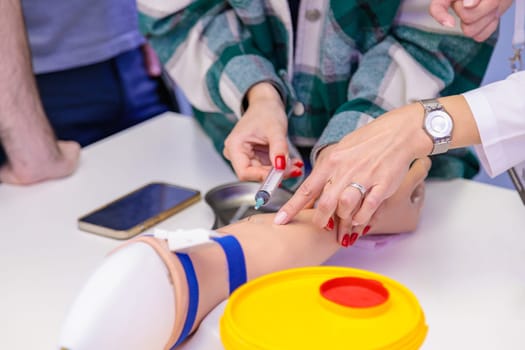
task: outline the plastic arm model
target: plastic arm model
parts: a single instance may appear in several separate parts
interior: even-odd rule
[[[173,253],[165,240],[144,236],[128,242],[111,253],[91,277],[72,306],[64,324],[59,342],[59,348],[72,350],[113,349],[139,350],[148,349],[174,349],[190,334],[195,331],[202,319],[237,287],[244,282],[265,274],[284,269],[321,264],[341,247],[336,238],[336,229],[328,231],[317,228],[311,222],[312,210],[304,210],[290,224],[282,226],[273,225],[273,214],[256,215],[209,233],[220,234],[214,241],[189,248],[182,252]],[[385,228],[378,225],[376,232],[390,232]]]

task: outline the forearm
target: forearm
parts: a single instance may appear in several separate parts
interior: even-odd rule
[[[311,220],[312,210],[303,211],[288,225],[273,225],[274,214],[265,214],[255,215],[238,222],[219,229],[220,234],[234,236],[241,245],[245,261],[248,281],[268,273],[295,267],[318,265],[325,261],[340,248],[335,236],[335,231],[325,231],[314,226]],[[202,292],[196,317],[195,325],[198,325],[207,313],[220,302],[228,297],[229,293],[227,263],[222,249],[216,244],[207,244],[190,248],[187,252],[192,261],[197,276],[199,288]],[[176,257],[170,254],[170,259],[177,261]]]
[[[15,169],[33,171],[27,168],[36,163],[29,159],[39,159],[43,161],[51,161],[60,155],[58,150],[53,132],[45,116],[39,97],[32,71],[30,54],[26,37],[21,7],[20,0],[5,0],[0,3],[0,35],[2,39],[0,43],[0,50],[3,54],[0,59],[0,139],[7,154],[11,166]]]
[[[246,259],[247,269],[249,279],[271,272],[288,268],[321,264],[337,251],[340,247],[335,235],[337,230],[327,231],[319,228],[312,223],[313,210],[303,210],[294,220],[287,225],[273,225],[274,214],[255,215],[237,223],[219,229],[221,233],[234,234],[243,247]]]
[[[383,124],[382,130],[394,130],[393,135],[392,147],[407,154],[406,159],[411,160],[428,156],[432,150],[433,145],[430,136],[423,130],[424,114],[423,106],[419,103],[413,103],[386,113],[373,123],[373,127],[377,124]],[[461,95],[455,95],[451,96],[437,99],[444,107],[452,117],[454,124],[450,148],[459,148],[481,143],[480,142],[479,134],[474,117],[465,98]]]
[[[470,39],[462,36],[458,28],[445,33],[428,13],[428,4],[419,1],[414,8],[414,2],[407,2],[402,4],[396,20],[383,40],[379,41],[373,46],[364,48],[358,69],[350,80],[348,90],[348,101],[340,106],[330,121],[314,150],[315,154],[326,145],[339,141],[343,135],[351,133],[358,127],[370,122],[387,111],[392,110],[421,99],[431,98],[436,96],[457,94],[478,86],[490,58],[491,46],[486,43],[477,43]]]
[[[262,82],[271,82],[283,91],[282,83],[272,63],[267,57],[272,57],[273,53],[262,53],[256,40],[235,7],[225,1],[221,5],[217,2],[197,0],[183,7],[174,5],[168,9],[163,6],[157,6],[146,1],[139,1],[140,21],[143,32],[157,51],[162,62],[166,64],[167,71],[182,90],[193,106],[200,111],[234,115],[239,118],[242,113],[242,104],[248,90],[255,85]],[[165,45],[169,40],[170,46]]]

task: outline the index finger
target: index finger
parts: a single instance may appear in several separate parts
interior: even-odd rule
[[[280,225],[286,224],[292,220],[300,211],[317,199],[322,190],[325,183],[326,182],[322,176],[316,176],[313,172],[299,187],[294,194],[280,209],[275,217],[274,222],[275,224]]]

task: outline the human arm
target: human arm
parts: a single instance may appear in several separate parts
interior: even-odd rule
[[[21,8],[19,0],[7,0],[0,3],[0,32],[3,39],[0,43],[1,58],[0,71],[0,140],[7,156],[7,163],[0,167],[0,182],[25,185],[70,175],[75,171],[80,153],[80,147],[76,142],[64,141],[57,141],[45,115],[37,90],[31,67],[31,62]]]
[[[384,202],[396,193],[408,174],[410,164],[416,160],[427,156],[432,151],[432,141],[422,128],[424,111],[422,106],[417,102],[386,113],[368,124],[347,135],[338,143],[328,147],[320,156],[327,167],[344,167],[346,171],[345,176],[352,181],[365,184],[368,191],[361,203],[359,192],[349,187],[344,187],[340,190],[331,187],[337,184],[335,179],[332,184],[324,186],[324,196],[319,199],[318,208],[326,210],[335,201],[338,209],[343,212],[335,212],[339,218],[344,218],[345,212],[352,212],[351,221],[342,223],[348,228],[357,225],[361,227],[370,221],[372,216]],[[466,117],[457,122],[461,124],[454,128],[453,147],[465,147],[467,142],[475,140],[475,135],[471,135],[471,130],[476,128],[472,117]],[[447,104],[446,108],[452,114],[462,115],[468,108],[462,96],[460,95],[438,100]],[[322,216],[315,215],[314,219],[317,225],[321,225],[326,219]],[[293,198],[281,208],[286,211],[289,205],[294,205]]]
[[[286,88],[278,71],[289,68],[282,65],[286,51],[279,47],[287,44],[272,42],[274,35],[263,10],[255,5],[246,10],[241,3],[227,6],[225,1],[193,1],[181,6],[173,5],[164,7],[145,2],[139,2],[141,28],[156,49],[173,79],[184,92],[195,109],[196,116],[210,136],[214,139],[216,148],[230,161],[235,172],[241,180],[261,181],[267,174],[271,164],[277,167],[276,156],[292,162],[287,173],[293,175],[301,169],[292,164],[298,162],[290,158],[286,137],[287,123],[286,109],[287,97]]]
[[[500,17],[512,4],[512,0],[465,0],[461,1],[445,0],[433,0],[430,6],[430,13],[438,22],[447,27],[454,27],[456,24],[456,20],[448,11],[451,7],[459,18],[461,28],[464,34],[480,42],[487,39],[497,30]]]
[[[340,106],[330,120],[313,151],[312,157],[315,161],[312,173],[300,187],[307,188],[308,197],[299,198],[298,190],[290,202],[281,209],[290,218],[305,204],[317,199],[323,202],[323,196],[331,200],[330,206],[318,207],[319,216],[318,223],[325,222],[338,208],[338,199],[351,202],[352,198],[343,198],[343,188],[352,182],[362,184],[368,191],[364,202],[374,202],[376,208],[385,197],[378,198],[373,191],[381,188],[375,188],[368,178],[351,178],[353,164],[343,157],[322,156],[329,146],[340,143],[345,136],[355,132],[388,110],[399,107],[416,100],[446,94],[452,91],[456,93],[476,87],[479,83],[489,60],[492,49],[489,43],[478,43],[462,35],[459,29],[443,29],[428,13],[428,4],[415,1],[403,1],[398,11],[387,17],[386,11],[379,16],[384,22],[380,32],[384,35],[375,42],[370,38],[377,38],[376,32],[367,35],[365,31],[377,28],[369,24],[364,27],[363,41],[358,43],[363,53],[359,66],[349,80],[347,97],[348,101]],[[444,172],[443,177],[465,176],[476,172],[477,164],[469,163],[469,155],[452,155],[448,154],[439,158],[447,158],[443,167],[432,169]],[[343,28],[347,17],[344,11],[333,8],[334,15]],[[375,142],[389,142],[380,135],[374,135]],[[336,185],[328,188],[324,185],[330,180]],[[407,171],[410,161],[406,160],[402,167]],[[350,222],[351,210],[345,214],[345,219]],[[368,150],[362,147],[361,154],[367,154]]]
[[[282,98],[272,84],[265,82],[254,85],[248,92],[247,97],[248,108],[225,140],[223,154],[231,163],[234,170],[241,181],[263,181],[273,164],[278,170],[286,170],[285,177],[296,177],[302,175],[302,162],[296,158],[289,159],[287,140],[287,119]]]
[[[232,287],[229,283],[230,279],[241,282],[275,271],[294,267],[318,265],[324,261],[339,249],[333,233],[320,230],[311,224],[308,212],[300,213],[289,226],[272,226],[272,214],[256,215],[221,229],[221,233],[230,243],[230,257],[235,265],[229,265],[223,249],[215,241],[203,244],[175,253],[170,250],[166,241],[152,237],[140,237],[124,244],[111,253],[94,272],[79,293],[64,320],[58,346],[70,349],[171,349],[196,330],[204,317],[215,307],[229,296]]]
[[[463,94],[439,98],[440,102],[452,117],[454,124],[450,148],[456,148],[474,145],[487,172],[493,176],[524,160],[525,134],[525,120],[523,116],[525,109],[525,101],[520,97],[525,85],[525,72],[519,72],[512,75],[505,80],[487,85]],[[369,124],[346,136],[336,147],[340,147],[340,154],[331,159],[332,164],[343,157],[350,170],[350,178],[368,179],[379,195],[371,200],[366,200],[353,217],[356,222],[366,223],[391,192],[396,191],[407,171],[407,164],[430,153],[432,149],[432,141],[422,128],[424,112],[420,103],[413,103],[386,113]]]
[[[231,280],[241,283],[272,272],[294,268],[321,264],[341,248],[335,237],[335,230],[329,231],[320,229],[312,224],[312,210],[303,210],[288,226],[273,225],[273,214],[258,214],[224,227],[213,233],[239,244],[232,244],[229,251],[231,262],[227,261],[224,251],[215,241],[188,248],[176,255],[170,250],[166,241],[152,237],[144,236],[125,243],[110,254],[91,276],[78,295],[65,318],[58,346],[70,349],[122,349],[139,350],[144,348],[171,349],[178,339],[182,340],[197,329],[204,317],[229,295],[232,289]],[[397,217],[389,223],[385,222],[381,233],[404,232],[413,228],[408,220],[401,220]],[[393,217],[397,216],[395,208],[386,208]],[[246,269],[240,268],[244,262]],[[379,223],[375,228],[382,229]]]
[[[170,75],[181,88],[193,106],[200,111],[212,113],[223,113],[238,119],[243,113],[243,101],[251,87],[262,82],[271,82],[283,96],[285,88],[272,62],[265,57],[272,52],[269,28],[263,27],[258,30],[248,23],[256,21],[257,16],[263,15],[262,8],[243,12],[242,4],[234,8],[225,1],[194,0],[185,2],[159,1],[154,3],[147,1],[138,1],[140,29],[157,53]]]
[[[525,161],[525,101],[523,97],[523,91],[525,87],[525,72],[521,71],[510,75],[507,79],[489,84],[477,89],[465,93],[464,97],[475,119],[477,128],[473,128],[472,132],[479,131],[479,140],[468,140],[469,144],[473,145],[486,172],[493,177],[498,175],[513,166]]]

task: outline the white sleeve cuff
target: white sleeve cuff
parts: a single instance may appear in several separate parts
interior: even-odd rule
[[[504,148],[500,142],[498,123],[494,111],[485,94],[482,88],[470,91],[463,94],[474,116],[480,136],[482,144],[473,146],[479,158],[482,165],[489,176],[494,177],[504,172],[508,167]]]

